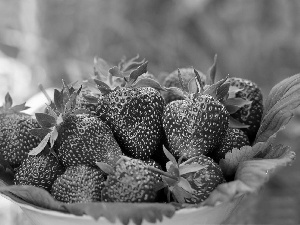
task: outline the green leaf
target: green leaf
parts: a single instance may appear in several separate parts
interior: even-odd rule
[[[199,205],[204,206],[215,206],[220,203],[229,202],[240,196],[244,194],[251,193],[255,191],[250,187],[241,181],[239,180],[235,180],[230,182],[220,184],[217,188],[214,189],[206,200]]]
[[[51,148],[53,147],[55,142],[58,137],[58,132],[56,128],[55,126],[51,133],[49,140]]]
[[[57,119],[58,115],[56,113],[53,109],[56,108],[56,107],[53,108],[53,105],[51,106],[52,105],[48,106],[47,107],[48,113],[47,111],[48,114],[56,119]],[[52,102],[51,104],[53,104]]]
[[[217,58],[217,54],[215,54],[214,59],[213,65],[210,67],[207,73],[208,74],[207,79],[208,77],[207,81],[207,84],[210,85],[214,84],[216,75],[217,67],[216,68]]]
[[[120,71],[120,69],[116,66],[115,66],[111,68],[110,67],[109,72],[112,76],[117,77],[124,78],[124,75],[122,71]]]
[[[139,80],[132,85],[132,87],[136,87],[134,88],[141,87],[151,87],[159,91],[166,91],[166,89],[159,84],[160,83],[155,80],[150,78],[143,78]]]
[[[268,97],[265,104],[265,108],[262,120],[261,125],[257,133],[256,139],[254,143],[258,142],[262,142],[268,139],[272,135],[282,128],[289,122],[293,115],[292,111],[297,108],[300,104],[300,74],[297,74],[280,82],[280,83],[276,85],[272,88]]]
[[[289,150],[285,148],[280,152],[282,153],[278,158],[268,159],[260,159],[252,160],[241,162],[236,172],[235,177],[236,180],[240,180],[253,189],[257,189],[261,187],[270,177],[275,171],[276,170],[291,163],[295,158],[295,152]]]
[[[176,160],[174,156],[164,147],[163,148],[164,153],[169,160],[170,161],[177,167],[178,167],[177,161]]]
[[[52,131],[51,129],[47,128],[34,128],[28,131],[33,135],[42,139],[49,133]]]
[[[242,98],[229,98],[223,103],[227,105],[231,105],[238,106],[240,108],[246,105],[248,105],[252,103],[253,102]]]
[[[85,214],[92,216],[97,221],[100,217],[104,217],[112,223],[115,223],[117,219],[123,224],[126,225],[131,221],[137,225],[141,225],[145,221],[152,223],[161,222],[164,216],[170,218],[174,215],[175,211],[175,207],[170,204],[152,203],[100,203],[82,203],[68,204],[64,204],[64,208],[68,211],[76,215],[80,216]]]
[[[97,80],[98,79],[105,79],[107,77],[108,73],[108,71],[110,68],[109,64],[103,59],[98,57],[95,57],[94,60],[94,74]]]
[[[50,138],[52,134],[52,132],[51,132],[47,134],[44,138],[39,144],[39,145],[31,150],[28,154],[31,155],[36,155],[43,151],[47,144],[50,139]]]
[[[202,82],[202,81],[201,77],[199,73],[195,68],[194,70],[196,83],[197,85],[197,91],[193,93],[203,93],[204,89]],[[204,74],[201,75],[205,76]]]
[[[241,91],[244,90],[235,86],[231,86],[229,87],[228,98],[232,99],[230,98],[236,98],[236,94]]]
[[[169,186],[170,187],[172,187],[176,185],[178,181],[178,179],[169,178],[169,177],[163,175],[161,176],[163,181],[163,182]]]
[[[88,203],[76,203],[66,204],[56,200],[44,189],[32,186],[22,185],[14,185],[10,186],[0,186],[0,193],[1,193],[9,197],[16,202],[31,205],[35,207],[40,207],[41,210],[46,209],[54,210],[73,214],[79,216],[88,215],[97,220],[101,217],[103,217],[114,223],[118,218],[124,225],[131,221],[136,224],[140,225],[143,221],[147,221],[153,223],[163,220],[163,217],[171,218],[175,213],[175,208],[172,204],[156,203],[106,203],[102,202]]]
[[[61,93],[58,89],[54,89],[54,103],[55,105],[57,110],[61,113],[63,112],[63,96],[62,91]]]
[[[129,81],[128,86],[130,86],[136,81],[139,76],[145,73],[147,73],[147,69],[148,61],[145,62],[136,69],[131,72],[129,76]]]
[[[290,165],[295,158],[295,152],[291,151],[284,147],[279,149],[279,146],[276,150],[276,155],[272,155],[277,158],[270,158],[250,160],[244,161],[240,163],[237,169],[235,176],[235,180],[230,182],[224,183],[218,186],[210,195],[201,205],[215,206],[218,203],[226,202],[231,201],[240,196],[248,193],[252,193],[258,191],[269,179],[273,175],[275,171],[284,166]]]
[[[168,173],[175,176],[175,177],[179,177],[180,175],[179,169],[177,164],[170,163],[172,164],[169,164],[167,171]]]
[[[105,173],[109,175],[111,175],[115,174],[115,171],[113,167],[106,163],[100,162],[96,162],[96,165]]]
[[[188,198],[194,198],[192,194],[188,192],[181,187],[177,185],[175,185],[173,189],[171,191],[175,199],[180,203],[185,203],[185,199]]]
[[[235,173],[240,162],[253,158],[255,154],[253,151],[253,148],[250,146],[243,146],[242,148],[238,149],[239,148],[234,148],[230,151],[226,153],[225,158],[220,160],[219,164],[223,172],[224,176],[229,178],[233,177]]]
[[[248,128],[249,126],[250,125],[246,125],[242,123],[230,116],[229,119],[229,127],[234,128]]]
[[[96,104],[97,104],[99,99],[98,97],[90,95],[82,94],[83,98],[87,101],[89,102],[87,103]]]
[[[96,84],[98,88],[101,92],[104,96],[105,95],[111,92],[112,91],[110,87],[104,82],[100,80],[94,79],[94,81]],[[97,100],[98,102],[98,99]]]
[[[272,159],[279,158],[284,154],[282,153],[290,151],[291,148],[289,146],[285,146],[281,144],[274,146],[273,148],[273,145],[270,149],[269,147],[269,151],[264,151],[264,155],[261,155],[261,158],[268,159]]]
[[[196,156],[192,157],[181,163],[180,162],[180,166],[186,165],[191,163],[197,161],[198,157],[199,156]]]
[[[165,182],[161,181],[159,182],[158,182],[155,184],[154,189],[156,192],[166,187],[167,186]]]
[[[13,101],[9,93],[8,92],[5,96],[5,99],[4,108],[7,109],[11,108],[12,104],[13,106]]]
[[[236,171],[239,164],[240,163],[244,161],[252,159],[260,154],[262,154],[266,151],[268,151],[268,150],[275,141],[275,140],[277,133],[276,133],[270,137],[266,142],[260,142],[255,144],[251,147],[252,146],[244,146],[240,149],[234,148],[230,151],[226,153],[225,158],[220,160],[219,164],[223,172],[224,176],[229,177],[233,177]]]
[[[184,92],[189,93],[188,86],[187,87],[183,81],[181,73],[179,67],[178,69],[178,78],[181,88]]]
[[[75,109],[73,112],[73,114],[91,114],[91,111],[88,110],[83,108],[78,108],[80,109]]]
[[[228,95],[228,93],[230,85],[230,84],[226,82],[222,84],[216,91],[216,99],[220,101],[221,101],[227,97]]]
[[[207,94],[210,95],[216,99],[217,99],[217,90],[218,90],[220,86],[224,84],[228,78],[228,75],[226,78],[222,79],[219,81],[209,86],[204,90],[203,94]]]
[[[180,175],[183,175],[189,173],[196,172],[207,167],[207,165],[204,166],[196,163],[188,165],[179,165],[179,171]]]
[[[45,113],[35,113],[36,120],[37,120],[40,125],[44,128],[50,128],[55,126],[56,124],[56,118],[55,118],[52,116]]]
[[[183,91],[183,90],[176,87],[170,87],[166,88],[165,86],[165,90],[176,96],[178,96],[182,98],[183,99],[185,99],[187,95],[187,93]]]
[[[42,207],[42,208],[60,211],[63,211],[63,209],[60,202],[56,201],[47,191],[42,188],[34,187],[35,186],[21,185],[12,185],[8,186],[4,186],[0,187],[0,193],[2,193],[6,195],[16,202],[25,204],[28,203],[34,206]]]
[[[137,68],[142,65],[145,61],[145,59],[140,60],[142,61],[136,61],[139,59],[139,55],[137,55],[126,62],[126,59],[122,60],[124,61],[120,63],[119,66],[120,69],[125,72],[136,69]]]
[[[15,111],[13,112],[18,112],[26,110],[30,108],[30,107],[25,106],[26,103],[21,103],[23,104],[16,105],[10,108],[10,110]]]
[[[179,182],[178,181],[177,185],[189,193],[191,193],[191,194],[195,192],[195,191],[191,186],[189,182],[189,181],[182,177],[180,177]]]
[[[81,88],[79,88],[77,92],[74,92],[70,95],[69,99],[65,105],[64,112],[64,113],[71,112],[72,112],[75,107],[76,103],[76,99],[78,95],[81,90]]]
[[[230,115],[233,114],[239,110],[241,108],[239,106],[231,105],[225,105],[227,104],[224,105],[226,109]]]
[[[188,89],[189,93],[195,93],[199,92],[198,89],[199,89],[198,85],[198,81],[197,83],[196,78],[191,78],[193,79],[190,79],[187,86],[188,86]]]
[[[265,111],[264,112],[265,114],[270,111],[273,106],[279,101],[285,98],[295,94],[296,91],[298,94],[300,82],[300,74],[296,74],[296,75],[290,77],[283,80],[274,86],[271,90],[267,98],[266,98],[264,107]]]

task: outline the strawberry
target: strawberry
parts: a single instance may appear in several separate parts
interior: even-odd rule
[[[166,156],[170,161],[166,164],[167,172],[162,171],[152,167],[148,168],[162,176],[162,185],[160,185],[160,188],[164,187],[167,188],[167,193],[169,201],[171,200],[171,196],[176,202],[183,203],[189,203],[196,204],[200,203],[206,199],[209,195],[218,185],[224,181],[224,179],[221,168],[210,158],[203,155],[193,157],[182,163],[183,157],[179,158],[178,163],[175,158],[171,153],[164,149]],[[172,197],[170,194],[172,192]]]
[[[56,178],[61,175],[64,171],[63,167],[58,160],[54,155],[50,153],[49,149],[42,152],[37,155],[30,155],[23,161],[21,165],[18,169],[14,177],[14,184],[19,185],[30,185],[42,188],[50,192],[51,187]]]
[[[74,92],[66,100],[64,92],[65,90],[68,94],[68,89],[64,89],[60,92],[56,89],[54,99],[57,114],[49,107],[49,114],[41,113],[36,113],[36,118],[43,128],[32,130],[31,132],[44,138],[38,147],[32,150],[31,154],[36,154],[40,152],[49,140],[59,159],[65,167],[81,164],[88,164],[92,166],[98,161],[102,161],[112,165],[117,161],[122,153],[120,148],[115,140],[109,127],[103,121],[81,109],[76,109],[76,98],[81,89]]]
[[[170,87],[176,87],[181,88],[181,85],[180,80],[178,77],[178,70],[176,70],[166,76],[163,82],[163,86],[167,88]],[[180,68],[183,84],[185,86],[187,86],[189,82],[195,78],[194,68]],[[166,103],[167,104],[175,100],[180,100],[184,99],[182,96],[177,94],[173,92],[162,92],[162,95]],[[205,84],[206,76],[202,73],[199,70],[198,72],[201,77],[202,86],[206,85]]]
[[[11,167],[15,168],[21,165],[22,161],[26,158],[29,151],[38,145],[41,140],[40,138],[36,137],[29,132],[30,129],[40,127],[36,120],[31,117],[31,116],[21,112],[22,111],[28,108],[24,104],[12,106],[13,102],[11,97],[8,92],[5,97],[5,101],[4,105],[0,107],[0,153],[5,160],[9,163]]]
[[[251,103],[243,106],[237,111],[230,115],[235,119],[244,124],[250,126],[242,129],[248,137],[251,144],[254,140],[257,132],[260,126],[263,110],[263,98],[262,93],[259,87],[253,82],[249,80],[241,78],[232,77],[227,80],[231,87],[235,87],[239,89],[237,89],[234,97],[236,97],[251,101]]]
[[[177,159],[183,156],[187,159],[195,156],[199,156],[203,154],[207,154],[217,148],[218,148],[224,137],[229,123],[229,114],[224,105],[220,103],[217,99],[213,97],[210,93],[213,88],[208,88],[204,91],[200,87],[196,93],[188,93],[189,90],[181,90],[182,96],[186,99],[173,101],[165,106],[163,118],[163,126],[167,137],[169,150]],[[201,82],[201,78],[195,69],[195,74],[199,85]],[[178,70],[179,76],[180,78],[180,70]]]
[[[79,109],[85,109],[89,111],[90,113],[95,115],[98,102],[101,97],[101,94],[95,91],[88,87],[83,88],[76,99],[76,108]]]
[[[108,174],[105,186],[102,191],[102,201],[111,202],[154,202],[157,196],[157,192],[155,189],[156,184],[160,181],[160,175],[157,174],[148,169],[148,165],[157,165],[153,162],[143,162],[142,160],[127,158],[122,158],[117,164],[115,168],[109,167],[102,163],[98,163],[97,165]]]
[[[160,151],[163,139],[162,117],[164,106],[164,101],[160,93],[157,89],[162,89],[158,83],[154,80],[149,78],[144,78],[137,81],[138,77],[147,72],[147,62],[146,62],[130,73],[129,77],[123,77],[125,82],[124,87],[118,87],[112,90],[108,85],[99,80],[95,80],[104,96],[100,101],[96,112],[99,117],[109,125],[124,154],[130,157],[145,160],[152,158],[156,151]],[[109,70],[113,75],[121,77],[124,75],[116,66]]]
[[[240,149],[242,147],[246,145],[251,145],[247,136],[241,129],[233,128],[229,127],[227,130],[226,135],[224,138],[220,148],[216,149],[208,155],[209,157],[213,158],[215,162],[219,163],[220,159],[226,158],[225,157],[226,153],[230,151],[234,148]]]
[[[185,198],[185,202],[188,203],[192,203],[196,204],[200,203],[206,199],[209,195],[217,186],[225,181],[223,175],[222,171],[219,165],[215,163],[212,159],[203,155],[201,155],[197,157],[184,164],[187,165],[195,165],[200,164],[198,165],[207,166],[203,169],[199,170],[195,172],[189,173],[182,175],[190,184],[193,190],[194,189],[195,190],[190,198]]]
[[[67,203],[81,203],[101,201],[101,191],[104,186],[104,182],[105,178],[104,174],[99,168],[86,165],[78,165],[76,166],[72,166],[68,167],[64,173],[55,180],[52,186],[51,190],[51,194],[56,200]]]

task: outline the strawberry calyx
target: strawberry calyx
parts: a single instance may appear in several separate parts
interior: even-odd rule
[[[166,156],[170,161],[166,164],[167,172],[158,169],[151,166],[147,166],[150,170],[159,174],[162,176],[162,182],[157,185],[157,189],[167,188],[169,202],[170,200],[170,192],[176,201],[180,203],[184,203],[186,198],[194,198],[193,194],[195,191],[191,186],[188,180],[181,176],[188,173],[196,172],[202,169],[206,168],[206,166],[194,163],[195,164],[187,164],[196,157],[194,157],[186,161],[181,163],[183,156],[177,162],[174,156],[165,148],[163,150]]]
[[[107,84],[107,82],[97,79],[93,79],[101,93],[104,95],[108,94],[113,91],[122,88],[131,88],[146,87],[150,87],[155,89],[159,91],[165,91],[166,89],[159,84],[160,83],[155,80],[150,78],[144,78],[138,79],[140,76],[147,73],[147,69],[148,61],[143,60],[139,62],[134,61],[138,58],[135,57],[127,62],[125,61],[121,63],[117,66],[115,66],[109,69],[109,74],[113,77],[119,78],[123,80],[120,85],[116,86],[117,87],[112,88],[113,85],[109,84]]]
[[[26,102],[23,103],[18,105],[13,106],[13,101],[11,96],[8,91],[8,93],[5,96],[5,101],[3,105],[3,106],[0,107],[0,113],[4,113],[9,114],[18,113],[27,109],[29,109],[29,107],[25,106]]]
[[[48,113],[35,113],[35,117],[41,128],[30,129],[30,134],[40,137],[42,140],[37,147],[33,148],[29,153],[29,155],[36,155],[43,151],[49,142],[50,144],[51,150],[55,142],[58,137],[58,130],[64,119],[67,115],[72,114],[77,114],[88,113],[88,111],[84,109],[75,109],[76,99],[82,89],[82,85],[77,91],[73,86],[69,87],[63,82],[63,87],[61,91],[54,89],[54,103],[50,98],[51,102],[47,107]],[[43,88],[41,85],[40,87],[42,90]]]
[[[226,78],[220,80],[216,82],[215,80],[217,68],[216,70],[217,56],[218,55],[215,55],[213,64],[210,68],[207,73],[207,85],[205,85],[204,89],[203,94],[207,94],[212,96],[213,97],[225,106],[226,109],[229,113],[229,127],[234,128],[248,128],[249,126],[242,123],[234,119],[231,115],[233,114],[246,105],[250,104],[253,102],[246,99],[236,97],[236,93],[237,93],[242,90],[238,88],[230,85],[228,81],[229,76],[227,74]]]

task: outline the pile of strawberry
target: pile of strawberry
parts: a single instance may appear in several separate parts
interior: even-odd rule
[[[219,165],[220,160],[225,158],[226,153],[253,143],[260,125],[263,112],[262,92],[254,82],[240,78],[227,77],[215,83],[216,67],[216,60],[206,75],[192,68],[183,68],[172,72],[161,85],[155,77],[147,72],[147,64],[145,60],[139,61],[137,57],[127,61],[123,60],[118,65],[106,70],[95,69],[94,75],[91,80],[71,85],[64,84],[60,90],[56,89],[53,97],[46,96],[50,99],[44,112],[36,113],[34,118],[21,112],[26,109],[25,104],[13,106],[11,96],[7,94],[4,105],[0,109],[0,156],[14,172],[14,185],[30,185],[42,188],[49,192],[56,200],[67,203],[90,202],[172,202],[198,204],[204,201],[219,184],[233,179],[225,174]]]

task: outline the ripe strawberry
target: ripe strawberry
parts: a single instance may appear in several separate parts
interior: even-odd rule
[[[177,159],[183,156],[187,159],[196,156],[209,153],[215,149],[218,148],[226,133],[229,122],[229,114],[225,108],[224,105],[210,95],[205,92],[200,92],[200,89],[195,93],[188,94],[188,90],[183,93],[184,100],[178,100],[168,103],[164,109],[163,122],[163,126],[167,137],[169,150]],[[201,79],[196,71],[195,71],[198,83],[201,83]],[[207,91],[212,90],[208,88]]]
[[[140,76],[146,72],[147,62],[130,73],[129,77],[124,77],[125,82],[125,86],[116,88],[112,90],[104,83],[98,80],[95,80],[104,96],[100,101],[97,110],[97,115],[110,126],[114,135],[124,154],[130,157],[144,160],[149,159],[154,155],[156,151],[160,151],[163,137],[162,118],[164,105],[164,101],[159,91],[154,88],[162,89],[157,82],[152,79],[146,78],[137,80],[139,76]],[[109,71],[116,76],[122,76],[121,72],[115,67]]]
[[[105,186],[102,191],[102,201],[111,202],[154,202],[157,196],[157,192],[155,189],[156,184],[160,181],[160,175],[157,174],[148,169],[149,163],[153,166],[154,164],[150,162],[143,162],[142,160],[128,158],[122,158],[117,164],[115,168],[111,168],[107,169],[103,167],[103,164],[98,164],[100,167],[102,169],[109,174],[105,183]]]
[[[220,148],[216,149],[208,155],[209,157],[213,158],[215,162],[219,163],[220,159],[226,158],[225,157],[226,153],[230,151],[232,151],[233,148],[237,148],[239,149],[244,146],[246,145],[250,145],[249,139],[248,138],[246,134],[240,129],[234,128],[230,128],[230,126],[227,130],[226,135],[224,138]]]
[[[246,105],[241,108],[236,112],[230,115],[235,119],[244,124],[250,126],[247,128],[241,128],[247,135],[251,144],[254,140],[260,125],[263,112],[263,98],[262,93],[259,87],[253,82],[246,79],[233,77],[228,79],[231,87],[236,87],[239,89],[234,96],[240,98],[253,102]]]
[[[57,154],[59,159],[65,167],[81,164],[88,164],[92,166],[98,161],[102,161],[112,165],[117,161],[122,154],[121,150],[114,138],[110,129],[105,122],[94,116],[86,113],[80,109],[76,111],[76,97],[80,91],[80,89],[72,94],[69,98],[67,102],[64,102],[64,91],[68,91],[68,89],[64,89],[60,93],[57,89],[55,92],[54,100],[57,112],[59,110],[59,116],[49,107],[49,114],[41,113],[36,113],[36,117],[42,128],[31,131],[37,135],[42,135],[44,138],[38,147],[33,150],[30,154],[36,154],[42,150],[44,145],[50,140],[51,146],[53,146]]]
[[[166,76],[163,82],[163,86],[167,88],[172,87],[182,88],[178,75],[178,70],[173,71],[173,72]],[[192,68],[180,68],[181,75],[182,77],[183,85],[186,86],[188,85],[190,81],[194,79],[195,77],[194,69]],[[183,100],[184,98],[180,95],[177,94],[173,92],[162,92],[162,95],[166,103],[167,104],[175,100]],[[205,84],[206,76],[202,73],[199,70],[198,72],[201,77],[202,86],[206,85]]]
[[[46,150],[36,155],[30,155],[23,161],[21,165],[18,169],[14,177],[14,184],[19,185],[30,185],[43,188],[50,192],[51,187],[56,178],[61,175],[64,171],[63,167],[55,156],[48,151],[50,150]]]
[[[182,163],[183,157],[180,158],[177,162],[173,155],[165,149],[164,150],[166,156],[170,161],[166,164],[167,172],[161,171],[155,168],[149,167],[149,169],[161,175],[164,184],[159,187],[167,187],[167,192],[169,201],[171,200],[171,196],[176,201],[180,203],[191,203],[196,204],[200,203],[206,199],[209,195],[218,185],[224,181],[223,175],[220,167],[210,158],[203,155],[193,157]],[[172,196],[170,194],[172,192]]]
[[[92,88],[85,87],[87,88],[82,89],[77,98],[76,99],[76,108],[79,109],[84,109],[88,110],[91,114],[95,115],[98,102],[101,97],[101,94],[97,92],[92,90]]]
[[[56,200],[67,203],[81,203],[101,201],[101,191],[104,186],[104,182],[105,178],[104,173],[100,169],[96,167],[92,167],[88,165],[79,165],[73,166],[68,167],[64,173],[55,180],[52,186],[51,194]]]
[[[5,160],[9,163],[11,167],[15,168],[19,166],[26,157],[29,151],[38,145],[41,140],[40,138],[36,137],[29,133],[29,129],[40,127],[36,120],[31,117],[31,116],[21,112],[29,107],[25,107],[25,103],[20,105],[12,106],[13,102],[11,97],[8,92],[5,98],[5,103],[0,109],[0,153]]]
[[[196,157],[185,164],[186,165],[195,165],[199,164],[203,166],[207,166],[203,169],[199,170],[195,172],[189,173],[182,175],[190,184],[194,192],[193,192],[191,197],[189,198],[185,198],[185,202],[188,203],[192,203],[196,204],[200,203],[206,199],[210,194],[217,186],[225,181],[223,175],[222,171],[218,164],[217,164],[210,158],[203,155],[199,155],[201,156]]]

